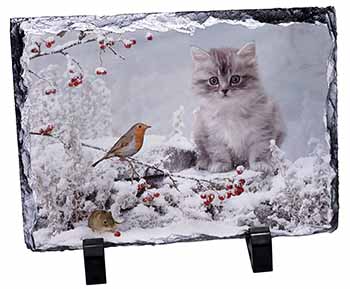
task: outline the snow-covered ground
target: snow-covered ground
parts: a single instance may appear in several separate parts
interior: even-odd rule
[[[63,144],[52,141],[49,137],[35,136],[41,138],[42,146],[35,146],[44,150],[32,153],[42,157],[33,158],[32,167],[35,178],[33,183],[39,208],[38,214],[42,220],[33,233],[36,249],[44,250],[61,246],[80,248],[84,238],[102,237],[107,241],[117,244],[152,243],[156,244],[201,238],[214,238],[233,237],[241,235],[252,225],[270,225],[273,235],[300,235],[329,230],[333,214],[331,202],[330,183],[335,175],[329,164],[329,156],[317,146],[310,156],[298,159],[293,163],[285,159],[283,153],[272,142],[273,164],[278,174],[266,177],[262,173],[246,170],[240,175],[236,171],[214,174],[191,167],[171,174],[171,178],[167,177],[155,183],[147,181],[149,186],[140,191],[139,187],[145,180],[135,181],[115,180],[121,176],[120,169],[128,172],[128,165],[116,160],[106,160],[94,169],[90,165],[104,153],[88,147],[82,147],[81,171],[74,170],[75,175],[67,176],[67,172],[72,173],[65,160]],[[170,139],[166,137],[150,135],[146,137],[144,147],[135,159],[163,169],[162,161],[166,159],[164,153],[171,147],[178,151],[193,151],[191,143],[181,136]],[[117,228],[121,233],[121,237],[115,237],[113,233],[94,233],[87,225],[87,217],[95,209],[111,210],[114,218],[122,223]],[[115,138],[101,138],[96,140],[81,142],[107,149],[114,143]],[[244,190],[241,194],[227,197],[227,193],[233,190],[226,186],[236,184],[241,179],[245,179]],[[77,204],[71,206],[71,200],[78,189],[82,191]],[[148,202],[144,199],[156,193],[160,195]],[[204,204],[210,194],[214,196],[212,202]],[[63,185],[58,175],[67,179]],[[77,178],[81,181],[73,184],[68,184]],[[66,195],[63,201],[61,195]]]

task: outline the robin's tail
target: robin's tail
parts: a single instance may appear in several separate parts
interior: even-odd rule
[[[94,167],[102,161],[106,159],[105,155],[104,157],[103,157],[94,163],[93,162],[92,167]]]

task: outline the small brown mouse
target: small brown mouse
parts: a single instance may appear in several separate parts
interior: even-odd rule
[[[94,210],[88,219],[88,225],[92,230],[94,232],[114,232],[114,231],[119,223],[114,220],[112,216],[112,213],[107,211],[101,210]]]

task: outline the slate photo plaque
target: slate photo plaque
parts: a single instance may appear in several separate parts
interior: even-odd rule
[[[251,226],[268,226],[273,236],[299,236],[336,230],[338,222],[338,140],[337,136],[336,19],[334,7],[310,7],[306,8],[181,12],[167,13],[128,14],[112,16],[79,16],[11,18],[11,41],[25,243],[33,251],[81,249],[83,239],[103,238],[108,246],[155,244],[243,237]]]

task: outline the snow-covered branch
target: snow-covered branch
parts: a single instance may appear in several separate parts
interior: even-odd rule
[[[177,174],[172,173],[167,170],[160,169],[160,168],[154,165],[146,163],[131,157],[127,157],[126,160],[132,170],[132,176],[128,179],[124,179],[130,181],[143,179],[147,180],[156,177],[162,177],[169,178],[174,188],[178,191],[180,191],[178,187],[176,179],[183,179],[197,182],[198,187],[202,188],[205,187],[212,190],[222,190],[225,186],[222,182],[228,182],[233,181],[228,178],[210,180]],[[43,136],[52,138],[57,140],[61,143],[66,147],[67,145],[61,138],[51,133],[51,131],[47,132],[44,129],[39,132],[31,132],[30,134],[39,136]],[[148,175],[140,176],[137,172],[133,166],[138,165],[145,167],[149,170],[155,171],[156,175]],[[108,151],[103,148],[96,146],[91,145],[81,142],[81,146],[106,153]],[[136,178],[134,177],[136,174]]]
[[[56,49],[53,49],[45,52],[39,51],[38,52],[38,53],[31,56],[30,59],[30,60],[41,57],[46,56],[58,54],[61,54],[67,50],[76,46],[89,43],[92,42],[97,41],[97,37],[93,37],[95,38],[92,38],[84,40],[80,40],[69,42],[62,46],[57,46]]]

